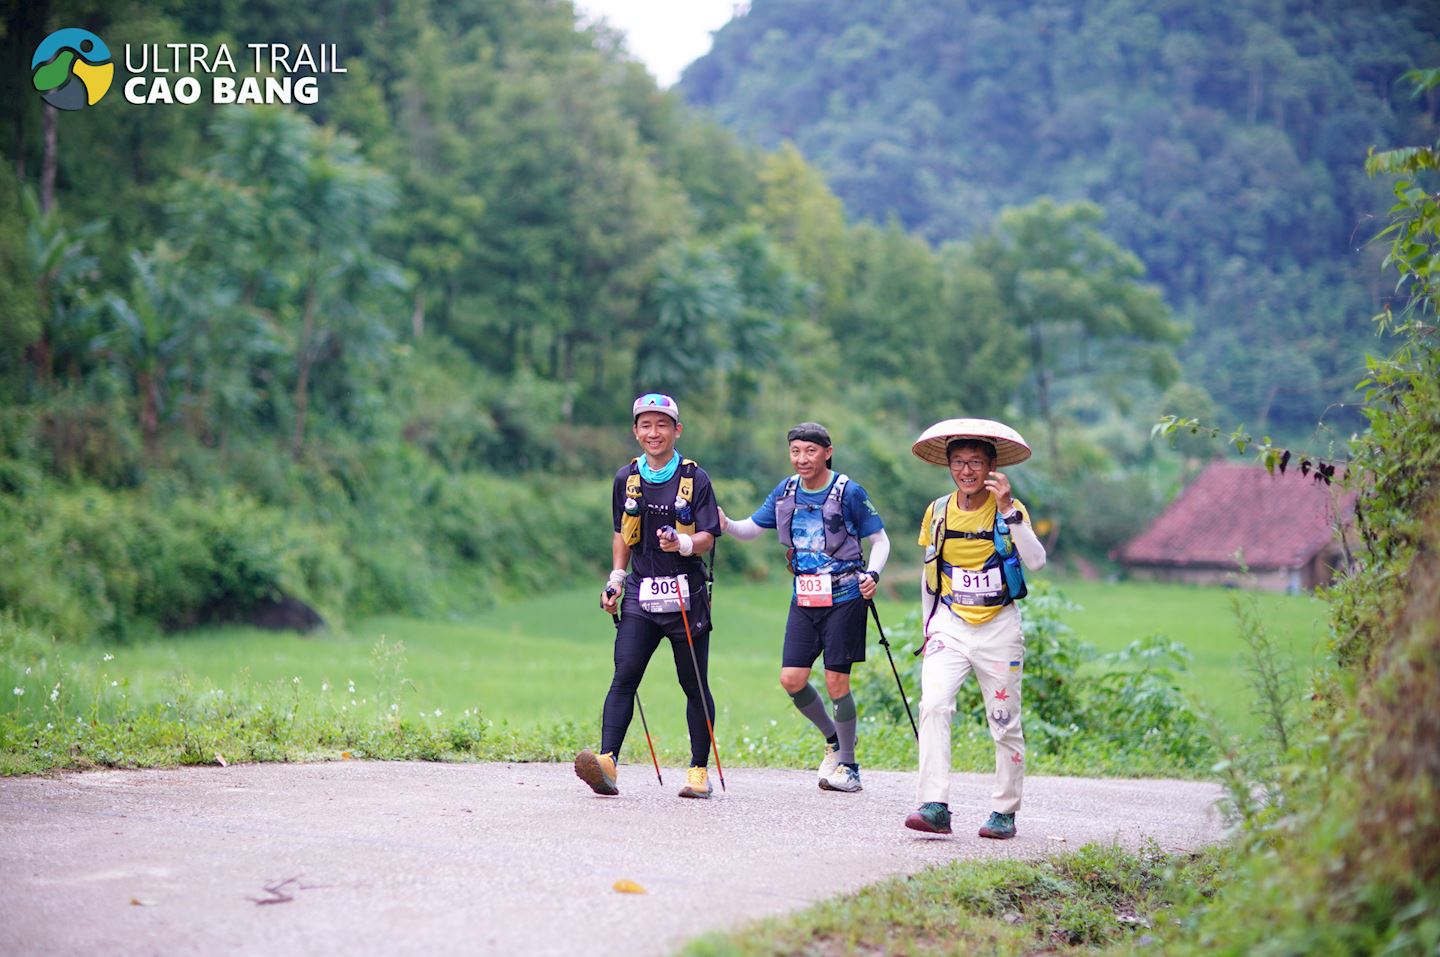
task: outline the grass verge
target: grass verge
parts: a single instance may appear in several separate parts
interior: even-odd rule
[[[1090,953],[1163,952],[1166,937],[1184,928],[1195,904],[1213,895],[1225,851],[1217,847],[1192,854],[1168,855],[1152,845],[1130,854],[1112,845],[1087,845],[1074,852],[1039,861],[1008,860],[952,862],[906,877],[887,880],[785,917],[769,919],[736,931],[699,937],[682,952],[687,957],[821,957],[844,954],[926,955],[983,954],[1001,957],[1083,951]]]

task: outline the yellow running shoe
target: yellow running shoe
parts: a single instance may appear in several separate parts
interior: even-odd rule
[[[681,798],[709,798],[712,793],[708,780],[707,768],[697,766],[688,769],[685,787],[678,793]]]
[[[581,751],[574,760],[574,772],[597,794],[611,796],[619,794],[617,783],[618,773],[614,756],[609,753],[596,754],[587,748]]]

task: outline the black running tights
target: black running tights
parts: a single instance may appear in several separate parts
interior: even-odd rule
[[[662,640],[667,637],[659,624],[644,615],[632,612],[623,619],[617,631],[614,653],[614,676],[603,707],[601,751],[618,756],[633,715],[636,695],[649,661]],[[691,766],[708,767],[710,740],[705,714],[715,717],[714,702],[708,688],[708,656],[709,634],[707,630],[694,637],[695,658],[701,678],[699,682],[684,633],[669,637],[678,680],[687,697],[686,715],[691,749]],[[704,686],[704,702],[702,706],[702,682]]]

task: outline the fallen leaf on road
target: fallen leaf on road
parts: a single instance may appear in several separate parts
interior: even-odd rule
[[[221,767],[229,767],[226,761],[221,753],[217,751],[215,754],[215,759]]]
[[[636,882],[626,879],[622,879],[614,883],[613,888],[616,892],[631,894],[642,894],[647,893],[645,889]]]
[[[132,897],[129,902],[131,906],[154,906],[155,902],[154,901]]]
[[[352,753],[349,751],[341,751],[341,760],[352,760]]]

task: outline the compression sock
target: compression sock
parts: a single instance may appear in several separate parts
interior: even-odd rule
[[[825,708],[820,696],[813,686],[807,683],[798,691],[790,694],[792,701],[797,709],[816,726],[827,739],[835,738],[837,730]]]
[[[857,712],[852,694],[848,693],[833,701],[834,713],[834,725],[839,741],[839,761],[844,764],[855,764],[855,747],[857,732]]]

